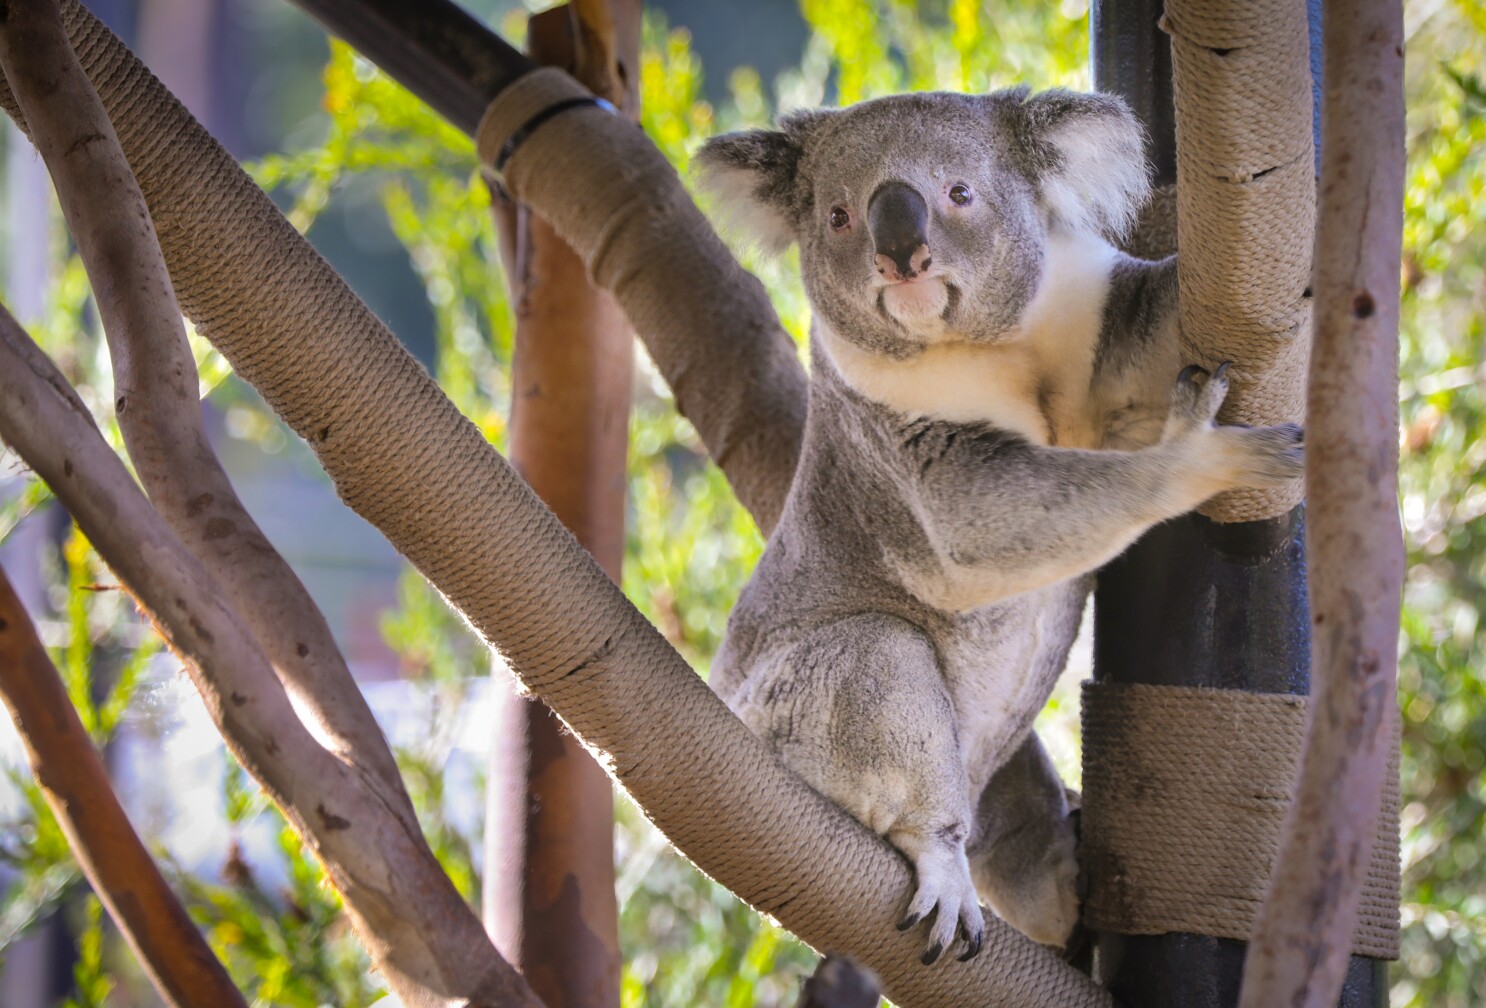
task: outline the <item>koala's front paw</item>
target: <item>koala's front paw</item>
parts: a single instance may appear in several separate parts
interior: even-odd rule
[[[1183,369],[1178,378],[1172,394],[1171,406],[1162,440],[1169,441],[1190,433],[1211,427],[1218,411],[1226,397],[1229,385],[1226,375],[1231,363],[1224,361],[1212,375],[1199,366],[1191,365]]]
[[[979,953],[984,939],[984,920],[962,842],[933,844],[912,859],[918,887],[899,926],[899,930],[906,930],[926,920],[929,926],[929,941],[921,962],[930,966],[959,938],[963,938],[965,950],[958,958],[965,962]]]
[[[1231,426],[1217,428],[1213,433],[1224,445],[1223,454],[1231,459],[1235,482],[1240,486],[1262,489],[1283,487],[1304,474],[1303,430],[1298,424],[1284,424],[1272,427],[1250,428]]]
[[[1263,489],[1282,487],[1304,474],[1303,431],[1296,423],[1256,428],[1233,425],[1217,426],[1214,419],[1228,392],[1227,372],[1231,364],[1225,362],[1211,375],[1196,365],[1185,368],[1179,376],[1162,440],[1173,447],[1181,446],[1182,455],[1199,469],[1198,481],[1205,495],[1240,487]]]

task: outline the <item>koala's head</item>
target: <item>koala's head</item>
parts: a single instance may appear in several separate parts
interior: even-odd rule
[[[929,93],[898,95],[837,110],[802,111],[785,116],[778,130],[752,130],[711,138],[697,154],[703,181],[719,198],[721,207],[746,234],[773,250],[799,243],[804,281],[815,311],[838,335],[874,352],[903,357],[934,341],[953,338],[995,342],[1014,329],[1041,276],[1049,234],[1056,229],[1115,237],[1123,233],[1148,194],[1148,177],[1139,124],[1116,96],[1055,91],[1030,96],[1025,88],[980,95]]]

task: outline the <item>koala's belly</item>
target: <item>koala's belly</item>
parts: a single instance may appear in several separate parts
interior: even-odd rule
[[[1003,764],[1027,735],[1058,679],[1077,631],[1092,578],[1080,576],[963,616],[937,643],[956,716],[973,805],[994,770]]]

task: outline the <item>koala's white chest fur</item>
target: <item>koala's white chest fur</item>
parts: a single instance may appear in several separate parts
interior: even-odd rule
[[[903,414],[962,423],[984,422],[1020,435],[1035,444],[1069,447],[1099,447],[1105,420],[1090,395],[1096,349],[1109,282],[1110,267],[1118,253],[1099,237],[1059,232],[1049,236],[1043,276],[1016,332],[992,344],[940,334],[914,357],[895,359],[861,349],[818,320],[815,329],[844,380],[860,393]]]

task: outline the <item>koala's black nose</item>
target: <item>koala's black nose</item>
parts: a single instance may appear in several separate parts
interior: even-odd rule
[[[925,199],[912,187],[903,181],[889,181],[880,185],[870,198],[867,211],[868,226],[875,245],[877,270],[891,281],[911,280],[928,268],[931,262],[927,236],[929,212]]]

